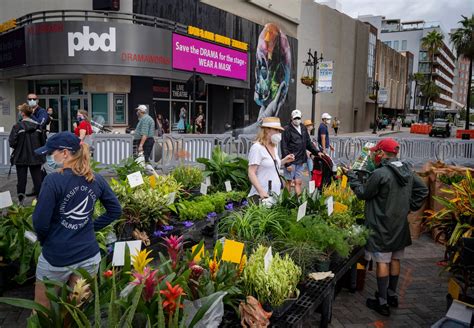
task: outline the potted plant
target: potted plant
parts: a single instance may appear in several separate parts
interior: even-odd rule
[[[314,84],[314,80],[313,77],[309,76],[302,76],[301,79],[302,84],[303,84],[310,87]]]
[[[283,258],[277,253],[273,254],[273,258],[266,273],[265,269],[264,258],[268,249],[260,245],[250,257],[242,273],[243,287],[246,295],[251,295],[257,298],[260,303],[270,306],[272,308],[274,316],[282,315],[287,308],[295,301],[299,294],[297,288],[301,275],[301,270],[287,254]]]
[[[184,190],[194,195],[198,195],[200,191],[200,185],[203,180],[203,174],[201,170],[197,167],[187,166],[182,165],[175,168],[171,173],[171,175],[177,182],[181,184]]]

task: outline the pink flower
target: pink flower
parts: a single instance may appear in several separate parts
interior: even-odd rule
[[[149,267],[145,267],[143,275],[137,272],[132,272],[132,276],[136,279],[130,283],[136,285],[144,284],[143,298],[146,303],[151,300],[155,292],[155,289],[158,284],[164,277],[164,276],[157,278],[156,277],[158,270],[151,271]]]
[[[166,242],[165,246],[167,249],[168,254],[172,262],[172,268],[175,269],[178,261],[178,258],[182,251],[183,247],[183,236],[178,237],[173,235],[169,236],[171,237],[164,237],[165,242]]]

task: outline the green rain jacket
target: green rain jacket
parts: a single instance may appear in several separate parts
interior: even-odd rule
[[[359,199],[365,200],[365,212],[366,226],[373,232],[367,241],[366,249],[371,252],[393,252],[401,250],[407,246],[411,245],[411,240],[407,216],[409,212],[418,210],[422,205],[424,200],[428,195],[428,189],[424,183],[412,170],[410,165],[397,159],[384,159],[379,167],[375,169],[365,182],[361,182],[354,171],[348,171],[349,184],[351,188]]]

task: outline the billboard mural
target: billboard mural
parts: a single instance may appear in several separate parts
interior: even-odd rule
[[[247,53],[231,49],[208,42],[185,36],[179,34],[173,33],[172,64],[173,69],[178,69],[192,72],[194,67],[197,73],[201,73],[218,76],[242,80],[247,80],[248,57]]]

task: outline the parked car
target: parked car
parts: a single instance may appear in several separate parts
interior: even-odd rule
[[[429,134],[430,137],[437,136],[441,136],[446,138],[451,136],[451,129],[449,121],[445,119],[435,119],[433,123],[431,131]]]

